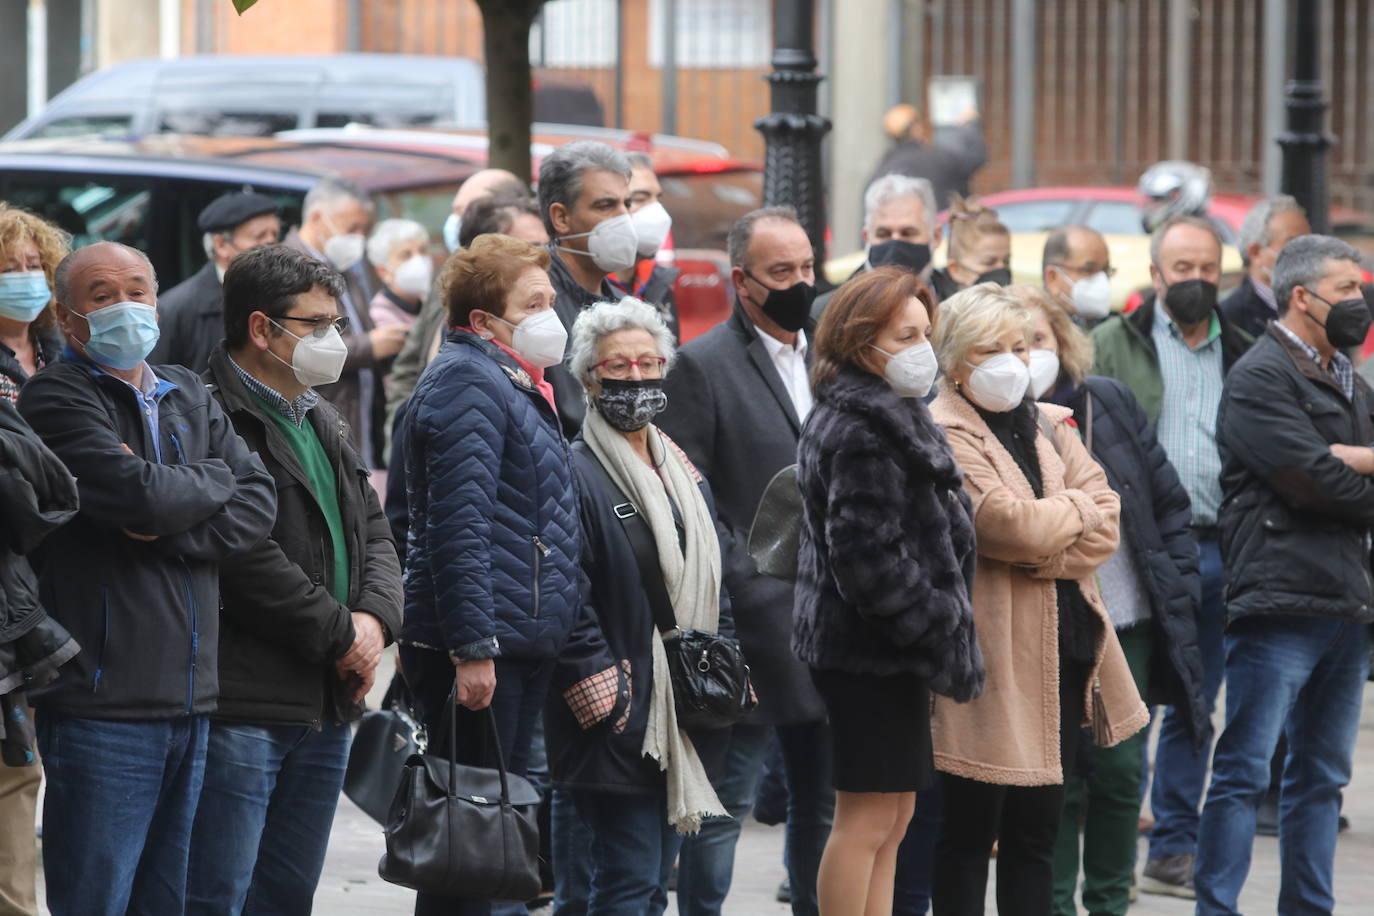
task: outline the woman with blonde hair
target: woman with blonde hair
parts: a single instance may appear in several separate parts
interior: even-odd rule
[[[65,232],[35,215],[0,202],[0,396],[16,404],[20,387],[37,370],[59,358],[63,343],[55,318],[52,292],[56,267],[70,249],[70,238]]]
[[[1121,499],[1120,548],[1098,569],[1098,582],[1116,634],[1139,692],[1152,705],[1173,705],[1183,710],[1194,741],[1205,740],[1210,727],[1202,690],[1202,662],[1197,643],[1196,610],[1200,593],[1197,546],[1191,531],[1190,500],[1137,401],[1126,386],[1114,379],[1089,375],[1093,353],[1090,338],[1040,289],[1013,286],[1009,291],[1028,303],[1033,321],[1030,362],[1032,394],[1072,410],[1082,439]],[[1129,905],[1136,850],[1142,776],[1141,752],[1145,737],[1142,731],[1111,748],[1094,749],[1086,774],[1066,774],[1066,796],[1055,854],[1055,916],[1075,916],[1082,834],[1082,906],[1091,913],[1123,913]]]
[[[931,272],[931,282],[939,300],[943,301],[959,291],[976,284],[988,282],[1005,286],[1011,283],[1010,258],[1010,232],[997,217],[996,211],[954,194],[949,209],[947,262],[945,267]]]
[[[1052,911],[1053,855],[1063,803],[1065,774],[1074,760],[1081,727],[1091,722],[1096,743],[1110,747],[1140,730],[1149,722],[1096,584],[1096,571],[1117,550],[1120,501],[1069,423],[1069,410],[1027,398],[1032,320],[1022,296],[992,284],[978,284],[945,301],[933,339],[945,378],[930,411],[946,432],[972,503],[978,555],[971,600],[988,681],[983,696],[964,706],[936,697],[932,719],[934,754],[947,814],[937,841],[933,903],[936,916],[983,913],[989,852],[995,837],[998,844],[998,913],[1044,916]]]

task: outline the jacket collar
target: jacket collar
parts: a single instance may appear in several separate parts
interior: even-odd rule
[[[728,325],[746,350],[750,360],[773,396],[796,434],[800,435],[802,425],[790,396],[755,326],[737,298]],[[814,324],[809,320],[803,329],[809,338],[813,335]],[[808,367],[812,359],[812,349],[808,347],[805,358]]]
[[[551,243],[546,247],[551,256],[551,262],[547,272],[556,290],[574,299],[579,309],[584,308],[602,300],[619,298],[624,295],[603,278],[599,292],[593,293],[583,288],[573,275],[557,249]]]
[[[869,372],[845,366],[835,379],[818,387],[814,394],[817,405],[824,405],[865,419],[886,432],[895,439],[904,458],[919,465],[930,475],[951,489],[962,485],[963,474],[954,459],[943,430],[934,420],[929,409],[920,399],[899,397],[885,380]]]
[[[932,418],[948,431],[957,430],[977,438],[982,452],[988,457],[1002,483],[1022,499],[1036,499],[1035,492],[1013,457],[1001,443],[971,403],[945,378],[940,383],[939,394],[930,407]],[[1035,438],[1036,454],[1041,471],[1044,497],[1050,497],[1063,490],[1065,469],[1056,443],[1048,441],[1043,434]],[[1048,403],[1036,402],[1036,408],[1055,427],[1072,417],[1071,409]]]
[[[1312,382],[1325,386],[1345,399],[1344,394],[1336,383],[1303,348],[1288,337],[1274,322],[1266,330],[1266,335],[1275,341],[1292,362],[1299,373]],[[1356,382],[1352,394],[1352,400],[1359,391],[1359,374],[1355,373]]]
[[[1223,365],[1223,371],[1228,372],[1232,366],[1248,349],[1254,340],[1232,324],[1218,305],[1213,313],[1219,323]],[[1152,339],[1152,331],[1158,299],[1152,292],[1135,311],[1121,317],[1124,325],[1136,338],[1138,342],[1157,357],[1157,352]]]

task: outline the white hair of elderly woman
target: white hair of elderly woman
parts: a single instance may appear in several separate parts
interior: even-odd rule
[[[369,262],[375,266],[387,266],[395,246],[410,241],[415,241],[426,247],[430,240],[430,235],[423,225],[414,220],[395,218],[381,221],[377,224],[367,242],[366,252]]]
[[[618,301],[599,302],[581,312],[573,324],[568,361],[570,372],[585,388],[596,381],[595,370],[602,338],[622,330],[640,329],[646,331],[654,338],[659,356],[666,360],[664,375],[672,364],[676,350],[672,334],[657,308],[637,298],[626,297]]]

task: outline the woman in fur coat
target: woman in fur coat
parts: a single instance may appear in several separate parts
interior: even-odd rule
[[[997,900],[1000,915],[1049,916],[1052,904],[1053,854],[1063,802],[1065,770],[1073,761],[1081,726],[1092,723],[1096,743],[1110,747],[1138,731],[1149,721],[1095,582],[1096,571],[1118,548],[1119,499],[1069,423],[1069,410],[1028,399],[1031,315],[1017,295],[994,284],[978,284],[943,302],[934,341],[945,378],[930,411],[945,429],[972,501],[978,556],[972,603],[988,680],[982,698],[961,707],[936,699],[931,724],[946,814],[937,842],[933,904],[935,916],[983,914],[990,847],[998,839]]]
[[[913,273],[884,266],[848,281],[828,306],[815,336],[812,384],[815,400],[799,444],[798,481],[804,499],[792,647],[807,664],[828,710],[833,733],[834,823],[817,878],[822,916],[891,914],[897,851],[914,810],[916,793],[934,780],[929,713],[931,690],[961,702],[979,695],[984,677],[968,590],[974,567],[973,525],[961,475],[943,433],[923,403],[937,372],[929,340],[933,300]]]

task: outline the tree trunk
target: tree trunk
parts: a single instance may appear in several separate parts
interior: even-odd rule
[[[488,167],[507,169],[527,182],[532,176],[530,151],[533,104],[532,76],[529,49],[530,28],[545,0],[476,0],[483,15],[484,51],[486,70],[486,100],[489,144]]]

